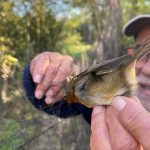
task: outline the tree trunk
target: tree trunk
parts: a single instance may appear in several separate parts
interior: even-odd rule
[[[121,8],[119,0],[110,0],[109,6],[110,6],[110,23],[108,25],[105,35],[104,41],[104,45],[105,59],[111,59],[117,57],[120,53],[121,45],[118,43],[122,42],[120,41],[122,34],[122,15]]]

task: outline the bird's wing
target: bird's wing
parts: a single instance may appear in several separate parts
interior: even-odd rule
[[[134,59],[133,58],[131,55],[123,55],[123,56],[110,60],[100,63],[92,67],[91,67],[88,69],[82,72],[78,75],[76,76],[83,76],[89,74],[89,73],[97,75],[101,75],[107,73],[112,72],[116,70],[127,63],[128,62]]]

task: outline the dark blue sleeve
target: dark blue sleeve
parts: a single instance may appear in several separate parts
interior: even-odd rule
[[[66,102],[68,101],[62,100],[52,105],[50,105],[46,104],[44,100],[46,98],[44,98],[40,100],[36,99],[36,97],[34,95],[35,90],[36,86],[32,79],[31,74],[30,76],[29,66],[24,69],[23,78],[23,82],[26,93],[27,96],[30,101],[35,107],[36,108],[39,110],[44,111],[44,112],[49,114],[58,116],[62,118],[65,118],[73,116],[80,114],[83,109],[81,105],[80,107],[80,104],[70,104]]]

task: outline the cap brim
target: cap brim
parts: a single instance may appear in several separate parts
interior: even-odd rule
[[[123,34],[127,36],[132,36],[136,37],[139,31],[145,26],[150,25],[150,14],[146,14],[148,15],[141,15],[136,17],[131,20],[124,26],[123,30]]]

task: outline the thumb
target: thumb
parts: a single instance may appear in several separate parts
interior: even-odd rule
[[[118,118],[121,124],[133,135],[146,150],[150,150],[150,141],[148,140],[150,136],[150,113],[145,110],[142,105],[134,100],[135,99],[119,96],[115,98],[114,99],[112,105],[114,109],[118,111]]]

